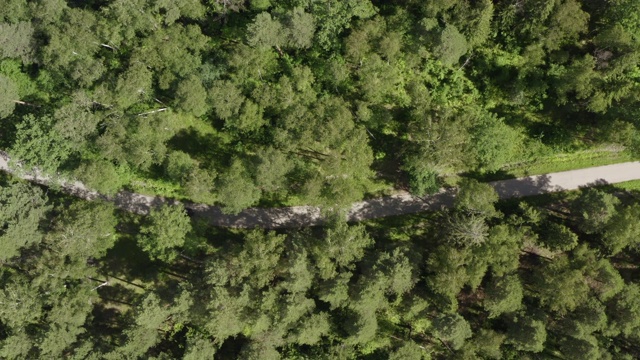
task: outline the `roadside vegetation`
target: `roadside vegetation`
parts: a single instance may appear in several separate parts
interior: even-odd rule
[[[28,164],[75,177],[106,194],[126,189],[223,206],[229,214],[257,204],[343,205],[392,188],[408,189],[419,196],[433,191],[459,174],[472,173],[477,178],[498,178],[636,158],[639,60],[637,5],[632,1],[601,2],[568,0],[499,2],[483,1],[270,1],[219,0],[143,1],[43,1],[7,0],[0,18],[0,147]],[[607,146],[625,151],[599,154]]]
[[[356,201],[402,188],[422,197],[444,186],[460,185],[455,207],[448,210],[349,224],[336,212],[325,226],[277,231],[214,228],[189,216],[182,206],[159,207],[145,217],[117,211],[110,203],[83,201],[0,174],[0,359],[405,359],[640,359],[640,210],[638,182],[501,202],[485,181],[635,160],[640,157],[640,4],[634,0],[434,0],[0,0],[0,150],[44,172],[76,178],[106,195],[124,189],[220,206],[230,215],[252,206],[315,205],[336,209]]]
[[[29,184],[4,182],[0,191],[1,257],[0,357],[11,359],[58,358],[81,359],[153,358],[158,359],[309,359],[512,359],[557,357],[569,359],[637,359],[640,327],[639,241],[640,193],[608,186],[500,202],[490,186],[467,179],[460,188],[455,206],[450,210],[348,224],[337,214],[323,227],[277,231],[216,229],[190,219],[181,207],[163,207],[144,217],[114,211],[112,204],[74,200]]]

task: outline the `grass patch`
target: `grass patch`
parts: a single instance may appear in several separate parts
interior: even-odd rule
[[[603,149],[582,151],[568,154],[559,154],[530,163],[521,164],[511,167],[504,168],[504,170],[518,177],[551,173],[591,167],[607,165],[631,161],[638,160],[628,153],[620,150]]]
[[[633,180],[629,181],[615,184],[613,186],[617,188],[629,191],[640,191],[640,180]]]
[[[480,181],[491,181],[552,173],[592,167],[601,166],[637,160],[639,159],[633,156],[619,147],[603,147],[594,149],[584,150],[568,153],[559,153],[541,157],[534,160],[516,163],[507,165],[497,171],[489,173],[472,172],[463,174],[464,177],[468,177],[476,179]]]

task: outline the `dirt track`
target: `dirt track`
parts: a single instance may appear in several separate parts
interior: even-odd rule
[[[522,178],[497,181],[490,183],[502,199],[575,189],[596,184],[615,183],[640,179],[640,162],[628,162],[619,164],[596,167]],[[310,206],[302,206],[278,208],[249,208],[236,215],[223,214],[219,207],[200,204],[184,203],[185,207],[196,217],[205,218],[214,226],[245,228],[290,228],[317,225],[322,223],[321,208]],[[58,186],[65,192],[87,200],[102,199],[115,202],[116,206],[124,210],[144,214],[151,208],[167,203],[172,204],[178,201],[122,191],[112,198],[87,189],[83,183],[41,175],[36,171],[26,172],[10,168],[8,155],[0,151],[0,170],[11,173],[15,176],[26,180],[49,186]],[[391,196],[354,203],[348,211],[348,220],[354,221],[420,212],[430,210],[435,210],[452,205],[455,194],[454,188],[423,198],[416,197],[404,192]]]

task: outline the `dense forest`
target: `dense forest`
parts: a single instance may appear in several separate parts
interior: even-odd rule
[[[336,213],[326,226],[275,232],[264,230],[227,230],[192,221],[181,207],[160,207],[145,218],[115,211],[111,204],[70,199],[28,184],[5,182],[0,190],[0,284],[0,357],[7,359],[319,359],[586,359],[637,359],[640,355],[640,291],[639,275],[640,213],[639,193],[610,188],[593,188],[572,193],[499,203],[493,187],[469,180],[460,187],[455,206],[450,210],[349,225]]]
[[[143,0],[47,1],[3,0],[0,22],[0,147],[15,158],[51,173],[70,174],[106,194],[121,188],[221,205],[231,214],[253,205],[311,204],[340,206],[394,185],[420,195],[437,190],[446,175],[468,172],[493,172],[506,165],[556,151],[569,151],[601,143],[619,143],[634,151],[638,137],[640,3],[634,0],[597,1],[557,0],[472,1],[268,0]]]
[[[123,189],[219,206],[230,215],[252,206],[319,205],[328,210],[325,226],[274,231],[214,228],[188,214],[181,205],[158,207],[145,217],[116,210],[111,202],[76,200],[57,191],[0,175],[0,358],[7,359],[518,359],[640,359],[640,193],[607,186],[500,203],[493,188],[473,178],[499,177],[508,165],[612,143],[636,157],[640,152],[640,1],[625,0],[0,0],[0,149],[25,168],[36,167],[46,174],[77,179],[107,196]],[[454,175],[459,189],[453,209],[348,225],[340,209],[353,202],[397,188],[422,196],[439,190]]]

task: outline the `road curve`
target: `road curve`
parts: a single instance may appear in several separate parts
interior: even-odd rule
[[[490,183],[496,190],[501,199],[528,196],[574,189],[587,186],[609,184],[640,179],[640,162],[637,161],[521,178],[496,181]],[[206,219],[212,226],[243,228],[292,228],[319,225],[323,222],[321,208],[312,206],[300,206],[276,208],[249,208],[235,215],[224,214],[219,207],[185,202],[184,205],[194,217]],[[12,163],[6,153],[0,151],[0,169],[22,179],[48,186],[59,187],[63,192],[88,200],[102,199],[113,202],[120,209],[145,215],[150,209],[166,204],[178,204],[176,200],[150,196],[123,191],[114,196],[106,196],[89,189],[81,182],[45,175],[34,169],[27,171]],[[436,194],[421,198],[404,192],[389,196],[353,203],[346,213],[349,221],[355,221],[434,210],[452,206],[456,189],[444,189]]]

